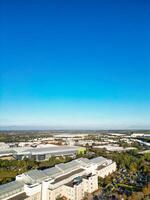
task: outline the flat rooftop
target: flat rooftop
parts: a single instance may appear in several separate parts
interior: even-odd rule
[[[97,170],[100,170],[106,167],[107,166],[101,165],[100,164],[97,168]]]
[[[56,153],[57,155],[58,151],[60,153],[62,152],[63,153],[71,151],[76,151],[80,148],[76,146],[71,147],[69,146],[57,146],[55,147],[45,147],[37,148],[39,147],[35,148],[29,148],[23,151],[19,151],[19,153],[16,149],[16,154],[20,155],[27,154],[37,155],[42,154],[46,154],[51,153],[49,154]]]
[[[27,196],[25,192],[23,193],[22,193],[13,197],[8,199],[9,200],[24,200],[30,196]]]
[[[56,179],[55,180],[52,184],[55,184],[63,180],[68,178],[73,175],[77,174],[78,176],[78,173],[85,171],[84,169],[78,169],[76,170],[71,172]]]
[[[71,187],[75,187],[73,186],[78,185],[83,182],[81,181],[83,180],[76,182],[74,182],[74,180],[71,181],[65,184],[66,186]]]
[[[83,179],[88,179],[94,175],[91,174],[87,174],[89,175],[84,175],[80,177],[80,176],[65,184],[66,186],[70,187],[74,187],[76,185],[80,185],[78,184],[82,183]]]
[[[12,181],[12,182],[1,185],[0,186],[0,199],[3,199],[8,198],[8,197],[13,195],[14,193],[14,195],[18,193],[23,192],[24,184],[23,182],[16,181]]]

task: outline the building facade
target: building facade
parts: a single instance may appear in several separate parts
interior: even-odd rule
[[[60,197],[65,197],[69,200],[80,200],[88,193],[92,193],[98,189],[98,176],[103,178],[116,170],[116,163],[103,157],[97,157],[90,160],[86,158],[81,158],[65,163],[58,164],[54,167],[43,170],[31,170],[27,172],[20,175],[16,176],[16,180],[10,183],[0,186],[0,200],[55,200]]]

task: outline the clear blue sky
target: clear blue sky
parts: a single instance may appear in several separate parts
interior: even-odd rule
[[[82,1],[62,0],[58,1],[44,0],[0,0],[0,72],[0,124],[7,126],[15,125],[32,126],[67,127],[104,128],[150,128],[150,2],[145,0],[137,0],[105,1],[100,0]]]

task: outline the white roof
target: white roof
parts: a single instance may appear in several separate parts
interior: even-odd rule
[[[45,171],[34,169],[36,170],[31,170],[27,172],[26,172],[23,174],[31,179],[33,183],[36,182],[40,182],[49,177],[48,176],[48,175],[43,172]]]
[[[64,172],[74,170],[80,168],[80,164],[77,162],[75,161],[77,160],[72,160],[74,161],[71,161],[67,163],[62,163],[55,166]]]
[[[95,164],[101,165],[107,161],[107,159],[103,157],[97,157],[90,160],[90,161]]]
[[[80,158],[75,161],[79,162],[82,166],[86,166],[91,164],[92,163],[89,159],[85,158]]]
[[[52,153],[65,152],[71,151],[75,151],[80,147],[72,147],[64,146],[61,146],[57,147],[48,147],[38,148],[34,148],[29,150],[29,149],[23,152],[29,152],[33,155],[39,154],[43,153],[42,154],[46,153],[44,154],[48,153]]]
[[[50,168],[43,170],[45,174],[46,174],[50,177],[54,178],[62,174],[62,172],[59,168],[55,167],[51,167],[53,168]]]
[[[23,191],[24,187],[24,183],[22,182],[17,181],[13,181],[11,182],[6,184],[0,185],[0,199],[4,199],[10,196],[19,192]]]

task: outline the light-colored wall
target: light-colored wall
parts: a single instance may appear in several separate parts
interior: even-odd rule
[[[116,171],[116,164],[114,161],[113,163],[97,171],[98,176],[102,177],[103,179],[106,175],[107,176],[115,171]]]
[[[64,179],[61,181],[54,184],[50,184],[50,189],[54,189],[60,187],[60,186],[65,184],[71,181],[78,176],[83,176],[85,173],[85,171],[83,171],[77,174],[75,174],[65,179]]]
[[[37,193],[25,199],[26,200],[41,200],[41,193]]]
[[[64,185],[60,187],[53,190],[49,190],[49,197],[46,199],[43,200],[56,200],[56,198],[60,196],[64,196],[68,199],[73,200],[79,200],[83,199],[85,193],[91,193],[97,190],[98,188],[98,179],[97,175],[94,175],[85,180],[83,177],[83,181],[78,185],[75,185],[71,187],[71,186]]]
[[[97,190],[98,188],[98,176],[102,177],[103,178],[116,170],[116,163],[108,160],[107,165],[102,168],[103,169],[97,170],[96,167],[97,169],[97,164],[92,164],[86,167],[83,167],[84,170],[77,174],[75,174],[66,178],[61,181],[54,184],[55,180],[51,178],[46,180],[39,184],[35,184],[31,186],[29,186],[25,184],[24,187],[23,191],[30,197],[26,198],[26,200],[56,200],[56,198],[60,196],[64,196],[71,200],[81,200],[84,196],[85,193],[91,193]],[[65,185],[68,183],[78,176],[83,176],[90,173],[93,175],[87,178],[83,178],[81,183],[79,185],[69,186]],[[30,181],[28,180],[30,179],[23,174],[16,177],[16,180],[21,181]]]
[[[62,196],[64,196],[68,199],[73,200],[77,199],[75,197],[76,194],[75,193],[75,188],[66,186],[65,184],[63,188]]]
[[[87,193],[91,193],[97,190],[98,188],[98,176],[96,175],[94,175],[92,176],[87,179],[83,179],[84,193],[86,192]]]
[[[84,187],[83,188],[83,183],[82,181],[79,185],[75,185],[71,187],[71,186],[64,185],[62,193],[62,196],[65,196],[67,199],[72,200],[80,200],[82,199],[84,195],[83,189]]]
[[[98,188],[98,176],[104,177],[113,172],[116,170],[116,164],[117,163],[113,162],[112,163],[105,167],[100,170],[98,170],[96,174],[88,178],[89,179],[83,178],[82,184],[81,182],[79,185],[74,185],[74,187],[69,186],[65,185],[67,183],[71,181],[75,178],[77,177],[77,176],[77,174],[73,175],[68,178],[61,181],[55,184],[47,183],[47,186],[44,186],[44,189],[41,190],[44,191],[45,196],[44,197],[42,200],[56,200],[56,198],[60,196],[64,196],[71,200],[81,200],[84,196],[85,193],[91,193],[97,190]],[[82,172],[78,174],[78,177],[79,176],[83,176],[85,174],[86,170]],[[94,167],[92,171],[95,171]],[[49,192],[46,192],[47,191]]]
[[[31,196],[37,194],[37,193],[41,193],[41,184],[36,184],[31,186],[25,185],[24,188],[24,192],[25,192],[27,196]]]
[[[46,199],[42,199],[45,200],[56,200],[56,198],[60,196],[64,196],[64,188],[63,190],[64,186],[61,186],[53,190],[49,189],[48,190],[48,195]]]

